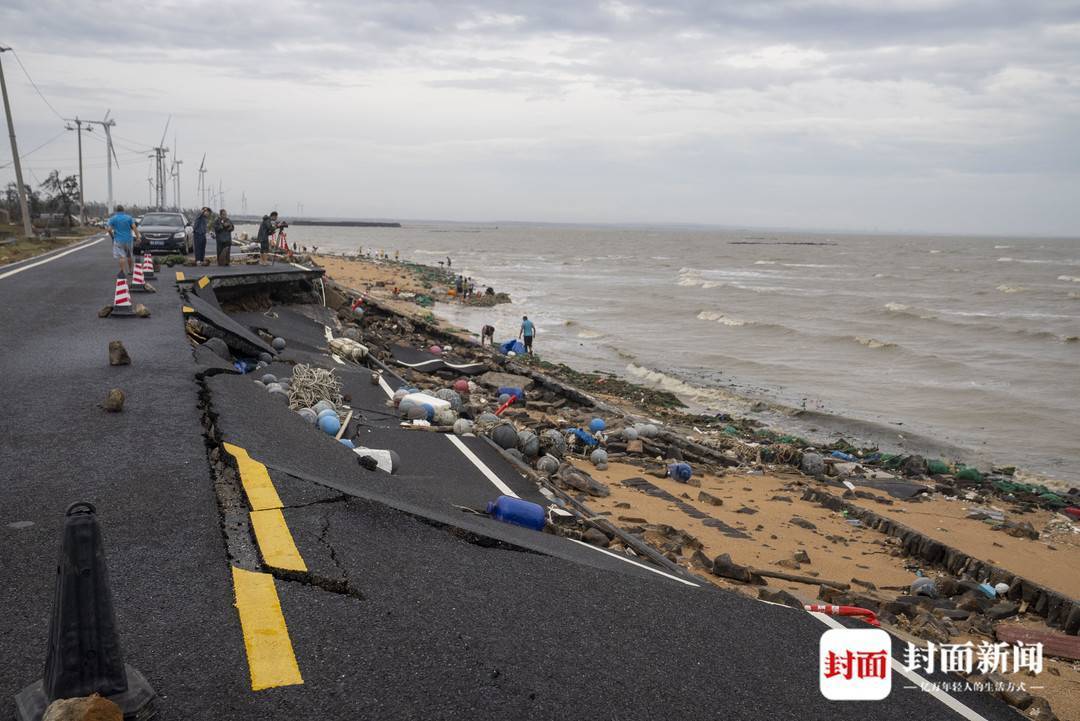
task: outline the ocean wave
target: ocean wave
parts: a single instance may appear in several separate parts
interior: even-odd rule
[[[885,349],[898,348],[897,344],[868,337],[863,337],[855,336],[854,340],[858,343],[872,349]]]
[[[1064,275],[1060,275],[1062,276],[1058,276],[1057,280],[1061,281],[1072,282],[1080,282],[1080,277]]]
[[[1010,257],[999,257],[998,259],[997,257],[997,262],[1013,262],[1014,259]]]
[[[725,316],[724,314],[711,311],[701,311],[696,316],[699,320],[712,321],[717,322],[723,325],[731,327],[739,327],[751,324],[750,322]]]
[[[708,388],[692,385],[680,379],[662,372],[632,363],[626,365],[625,372],[631,380],[671,392],[684,399],[701,404],[714,403],[720,403],[729,404],[733,401],[744,403],[748,403],[746,399],[735,397],[718,388]]]
[[[753,264],[758,265],[776,265],[778,261],[766,260],[758,260]]]
[[[1010,249],[1014,246],[1008,245],[995,245],[994,248],[997,249]]]
[[[1026,290],[1026,288],[1018,286],[1011,286],[1003,284],[996,287],[996,290],[1000,291],[1000,292],[1009,294],[1022,292]]]

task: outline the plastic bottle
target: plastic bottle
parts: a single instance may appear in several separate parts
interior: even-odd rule
[[[545,510],[538,504],[513,497],[502,495],[496,501],[487,503],[487,513],[492,517],[503,522],[521,526],[535,530],[542,530],[546,524]]]

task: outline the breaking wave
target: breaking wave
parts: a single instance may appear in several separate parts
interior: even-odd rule
[[[883,341],[873,338],[855,336],[854,340],[860,344],[872,349],[885,349],[898,348],[897,344],[891,342]]]
[[[750,322],[725,316],[724,314],[711,311],[701,311],[696,316],[699,320],[712,321],[731,327],[739,327],[750,324]]]
[[[1064,275],[1060,275],[1062,276],[1058,276],[1057,280],[1069,282],[1080,282],[1080,277]]]
[[[1018,286],[1011,286],[1003,284],[996,287],[998,291],[1009,294],[1022,292],[1026,290],[1026,288]]]

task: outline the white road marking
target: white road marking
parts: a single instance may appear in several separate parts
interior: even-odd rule
[[[79,246],[72,248],[21,267],[0,274],[0,280],[4,279],[35,267],[48,263],[52,261],[92,246],[106,239],[102,237]]]
[[[566,538],[568,540],[591,549],[595,551],[600,552],[641,568],[684,584],[696,588],[701,587],[697,584],[692,582],[678,577],[647,565],[640,563],[620,554],[571,538]]]
[[[324,324],[324,331],[326,339],[329,343],[333,338],[332,331],[329,326]]]
[[[479,469],[483,475],[505,495],[516,498],[520,497],[508,486],[478,457],[455,435],[451,434],[445,434],[446,438],[459,449],[461,453]]]
[[[925,692],[961,716],[970,721],[989,721],[988,719],[945,692],[930,684]],[[927,683],[926,679],[918,674],[909,670],[896,659],[891,659],[891,665],[893,670],[906,678],[921,688]],[[828,626],[839,629],[848,628],[830,616],[816,612],[809,613]]]
[[[379,384],[382,389],[387,395],[389,397],[393,397],[394,391],[390,386],[381,373],[379,373]]]
[[[304,266],[294,262],[292,262],[289,264],[301,270],[305,271],[309,271],[310,269]]]

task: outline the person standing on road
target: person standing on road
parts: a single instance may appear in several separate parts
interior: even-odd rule
[[[270,238],[276,228],[278,215],[277,211],[273,211],[268,215],[263,217],[259,227],[257,239],[260,247],[260,265],[268,265],[268,258]]]
[[[225,209],[221,209],[218,216],[213,223],[213,228],[216,238],[217,262],[219,266],[226,266],[230,265],[231,255],[231,236],[235,226],[229,218]]]
[[[135,239],[140,239],[139,231],[132,216],[126,213],[122,205],[117,205],[114,214],[107,222],[108,232],[113,242],[113,257],[118,260],[121,273],[130,276],[133,271],[133,244]]]
[[[532,354],[533,341],[536,331],[534,323],[528,319],[527,315],[523,315],[518,338],[523,340],[527,353]]]
[[[212,211],[207,207],[203,207],[193,223],[193,233],[195,260],[197,266],[206,265],[205,255],[207,242],[207,235],[212,217]]]

